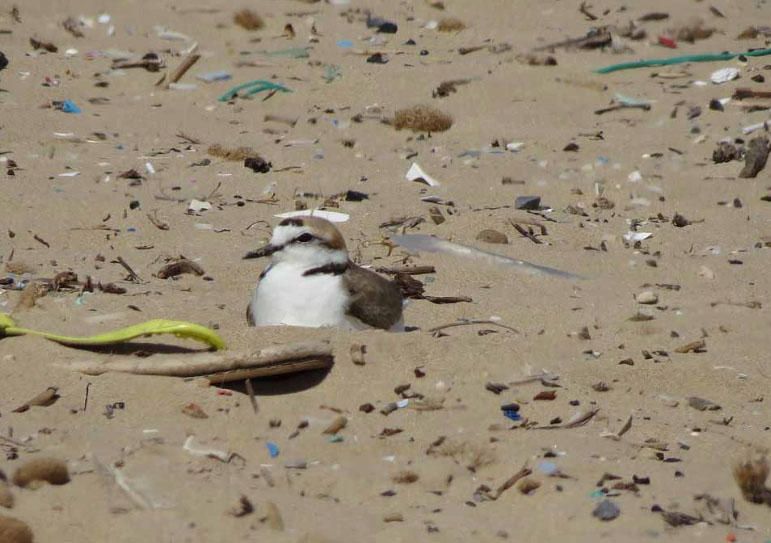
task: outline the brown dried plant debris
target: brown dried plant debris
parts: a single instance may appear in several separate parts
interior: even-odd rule
[[[696,18],[669,29],[669,33],[679,41],[691,43],[709,38],[717,30],[714,28],[705,27],[704,21],[698,18]]]
[[[460,31],[468,27],[463,21],[455,17],[445,17],[440,19],[438,23],[437,30],[443,32],[451,32]]]
[[[408,129],[414,132],[440,132],[448,130],[453,124],[453,118],[449,115],[431,106],[423,105],[414,106],[397,110],[394,117],[393,125],[397,130]]]
[[[419,480],[419,476],[416,472],[409,470],[402,470],[395,474],[391,478],[394,483],[401,484],[410,484],[415,482]]]
[[[53,485],[62,485],[70,482],[70,477],[66,463],[60,459],[44,457],[27,461],[22,466],[18,468],[14,474],[13,479],[14,484],[20,487],[26,487],[37,488],[41,482],[46,482]]]
[[[734,478],[741,490],[743,497],[748,501],[754,503],[764,503],[771,506],[771,489],[766,486],[766,482],[768,478],[770,469],[769,463],[765,454],[756,454],[748,458],[735,464],[733,470]]]
[[[265,27],[265,23],[262,17],[253,11],[248,9],[243,9],[235,12],[233,19],[234,23],[243,28],[249,31],[259,30]]]
[[[430,456],[446,457],[450,458],[457,463],[463,465],[472,472],[476,472],[480,468],[493,464],[496,460],[495,455],[493,450],[477,444],[466,441],[459,441],[440,437],[427,449],[426,454]]]
[[[0,540],[7,543],[33,543],[33,533],[27,524],[15,518],[4,516],[0,516]]]
[[[252,148],[243,146],[242,147],[228,148],[218,144],[212,144],[207,150],[207,154],[230,161],[243,161],[247,158],[257,154]]]

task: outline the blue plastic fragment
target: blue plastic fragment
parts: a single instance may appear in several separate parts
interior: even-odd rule
[[[343,442],[344,439],[342,435],[338,434],[336,434],[329,437],[328,440],[331,443],[338,443]]]
[[[266,444],[269,454],[271,458],[275,458],[280,454],[280,450],[277,444],[269,441]]]
[[[75,114],[79,114],[83,111],[71,100],[67,99],[62,102],[61,107],[61,111],[66,113]]]
[[[513,421],[519,421],[521,420],[521,416],[517,410],[509,409],[505,410],[503,410],[503,414],[508,418]]]
[[[538,466],[539,471],[548,476],[551,476],[559,471],[557,466],[555,463],[547,461],[541,461]]]
[[[353,41],[351,40],[344,39],[336,42],[336,46],[343,48],[352,48],[353,46]]]

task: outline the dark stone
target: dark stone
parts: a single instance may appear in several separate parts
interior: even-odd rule
[[[244,166],[252,170],[256,173],[268,173],[273,165],[259,156],[254,156],[252,157],[247,157],[244,161]]]
[[[366,58],[366,62],[370,63],[379,64],[386,64],[388,61],[388,57],[381,53],[376,53]]]
[[[377,31],[380,33],[384,33],[393,34],[397,33],[398,27],[395,23],[391,22],[385,22],[379,26]]]
[[[537,210],[540,208],[541,198],[540,196],[521,196],[516,198],[515,203],[515,208],[525,210]]]

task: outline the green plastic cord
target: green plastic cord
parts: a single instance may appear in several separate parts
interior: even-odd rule
[[[289,88],[279,84],[264,80],[254,80],[233,87],[219,97],[217,101],[225,102],[234,98],[243,90],[247,90],[242,94],[245,96],[250,96],[268,90],[274,90],[284,92],[292,92]]]
[[[71,337],[19,327],[8,315],[0,313],[0,338],[8,336],[35,335],[66,345],[75,346],[96,346],[109,345],[127,342],[138,337],[160,334],[172,334],[177,337],[196,340],[207,344],[216,350],[225,349],[225,343],[219,335],[209,328],[189,322],[157,319],[97,335],[86,337]]]
[[[665,66],[693,62],[727,61],[742,55],[749,57],[755,57],[771,55],[771,49],[760,49],[751,51],[738,53],[727,52],[690,55],[658,59],[653,59],[630,62],[610,65],[594,70],[595,73],[604,74],[622,70],[648,67]]]

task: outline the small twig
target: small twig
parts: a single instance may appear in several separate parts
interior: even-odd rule
[[[176,134],[176,136],[192,144],[197,145],[201,143],[201,141],[196,138],[190,136],[181,131]]]
[[[158,218],[157,214],[159,210],[155,209],[152,214],[148,213],[147,216],[148,220],[157,228],[161,230],[170,230],[170,225],[166,222]]]
[[[141,279],[126,261],[119,255],[116,260],[117,264],[118,263],[129,273],[128,280],[132,282],[141,283],[142,281]]]
[[[599,408],[595,408],[588,411],[580,416],[576,420],[563,424],[559,425],[555,425],[539,426],[532,428],[538,430],[568,429],[576,428],[585,424],[595,416],[599,410]]]
[[[494,495],[491,495],[492,498],[496,500],[507,490],[514,486],[518,481],[532,474],[532,470],[524,466],[520,471],[513,475],[497,488]]]
[[[84,413],[87,409],[88,403],[89,398],[90,388],[92,384],[91,382],[88,382],[86,386],[84,401],[83,405],[83,409]]]
[[[428,332],[433,334],[444,329],[455,327],[463,326],[483,324],[497,326],[516,333],[520,333],[517,329],[491,320],[482,320],[474,319],[472,320],[466,320],[442,325],[429,329]]]
[[[185,74],[201,57],[201,55],[195,54],[196,46],[183,60],[180,64],[169,77],[168,81],[164,87],[165,89],[169,88],[171,84],[178,82]],[[163,79],[156,84],[158,87],[163,81]]]
[[[507,383],[512,386],[517,386],[531,383],[536,382],[540,382],[546,386],[554,386],[556,381],[560,378],[558,375],[543,371],[541,373],[529,376],[517,381]]]
[[[529,219],[515,218],[513,219],[509,219],[510,225],[511,223],[513,227],[516,224],[522,224],[532,226],[540,229],[540,235],[544,236],[549,234],[548,233],[545,225],[535,220]]]
[[[436,273],[435,266],[425,265],[427,266],[403,266],[381,267],[376,268],[376,272],[391,275],[401,274],[414,275],[429,274]]]
[[[586,16],[589,20],[594,21],[598,19],[598,17],[589,11],[589,7],[591,7],[585,2],[580,3],[579,12]]]
[[[250,402],[252,406],[254,413],[257,414],[258,412],[258,405],[256,399],[256,397],[253,386],[250,379],[248,378],[244,380],[245,388],[248,394]]]
[[[596,110],[594,112],[595,115],[602,115],[602,114],[618,110],[627,109],[641,109],[648,112],[651,108],[650,104],[617,104],[609,107]]]
[[[466,296],[438,296],[422,295],[417,299],[422,299],[430,302],[436,304],[443,304],[460,303],[464,302],[468,303],[473,302],[473,298]]]
[[[218,182],[215,188],[204,198],[203,197],[203,201],[207,202],[211,202],[211,201],[214,197],[218,195],[218,192],[222,185],[222,181]]]
[[[33,234],[33,239],[40,243],[48,248],[50,248],[50,244],[45,240],[36,234]]]
[[[516,223],[512,222],[512,226],[524,237],[528,239],[537,244],[542,244],[543,242],[535,237],[533,233],[526,230],[523,227]]]

